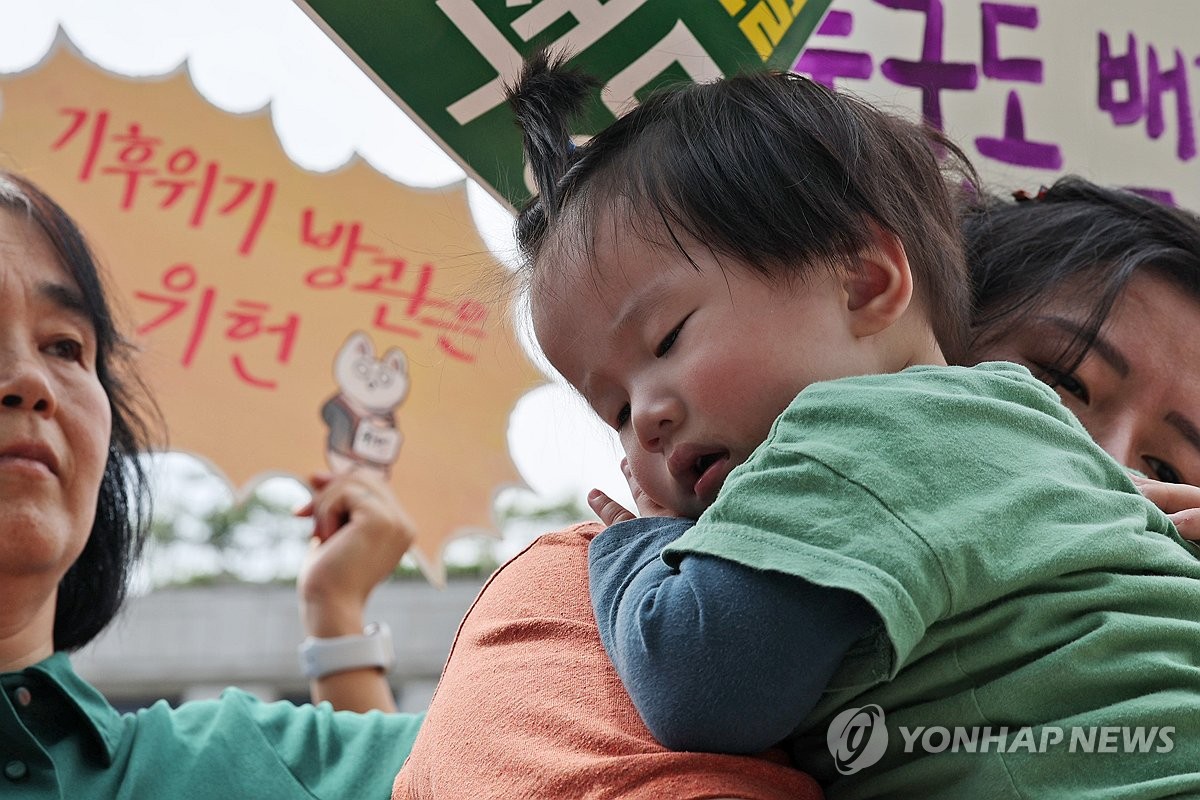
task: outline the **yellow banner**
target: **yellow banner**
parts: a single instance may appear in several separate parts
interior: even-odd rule
[[[520,481],[507,452],[507,419],[518,397],[541,381],[511,333],[504,268],[491,257],[473,225],[463,184],[437,190],[406,189],[359,160],[332,174],[309,173],[293,164],[282,151],[266,111],[237,116],[214,108],[195,92],[184,70],[168,78],[133,79],[107,74],[62,46],[35,70],[1,79],[0,148],[5,166],[25,174],[48,191],[80,222],[110,274],[142,354],[140,364],[167,418],[171,449],[202,455],[242,489],[263,476],[283,473],[303,477],[315,470],[356,464],[383,471],[420,526],[415,552],[432,581],[442,581],[441,551],[446,539],[467,529],[490,529],[492,493],[501,485]]]

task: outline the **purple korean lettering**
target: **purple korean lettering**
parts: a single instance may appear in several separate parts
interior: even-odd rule
[[[990,79],[1040,84],[1043,80],[1043,65],[1041,59],[1006,57],[1000,56],[999,29],[1002,24],[1034,30],[1038,27],[1038,9],[1032,6],[985,2],[981,6],[982,36],[982,72]],[[1032,141],[1026,137],[1024,117],[1019,94],[1011,90],[1006,97],[1003,137],[979,137],[974,140],[978,151],[985,156],[1009,164],[1051,170],[1061,169],[1063,160],[1060,148],[1054,143]]]
[[[938,130],[942,129],[940,93],[947,90],[973,90],[978,82],[977,66],[970,63],[951,63],[943,61],[944,8],[941,0],[874,0],[879,4],[891,9],[915,11],[925,14],[926,19],[920,60],[916,62],[892,58],[881,63],[881,72],[890,80],[900,85],[918,88],[922,91],[922,114],[927,123]]]
[[[873,61],[869,53],[809,47],[802,54],[793,67],[793,71],[809,75],[813,80],[830,88],[835,88],[835,81],[839,78],[849,78],[864,79],[869,78],[873,69]],[[817,36],[844,37],[849,36],[853,29],[853,16],[848,12],[831,10],[816,31]]]
[[[1166,68],[1160,61],[1159,50],[1153,45],[1146,45],[1145,87],[1143,87],[1138,61],[1138,41],[1132,32],[1127,34],[1127,51],[1122,55],[1113,55],[1108,33],[1099,32],[1098,107],[1109,114],[1114,124],[1119,126],[1135,124],[1145,118],[1147,135],[1154,140],[1161,138],[1167,127],[1166,94],[1173,93],[1177,128],[1175,151],[1178,160],[1189,161],[1197,155],[1195,124],[1192,114],[1187,64],[1180,50],[1173,49]],[[1118,97],[1118,87],[1123,87],[1123,97]]]
[[[1041,59],[1017,58],[1002,58],[999,53],[999,26],[1004,25],[1019,27],[1034,30],[1038,25],[1038,11],[1037,7],[984,2],[981,6],[982,28],[982,70],[984,75],[990,78],[1041,84],[1043,80],[1043,65]]]
[[[1178,130],[1176,145],[1176,155],[1183,162],[1195,157],[1197,150],[1191,110],[1186,68],[1182,55],[1178,49],[1174,49],[1174,66],[1164,71],[1160,70],[1157,50],[1149,45],[1147,61],[1147,132],[1152,139],[1159,139],[1166,127],[1162,96],[1169,91],[1174,92]]]
[[[1053,170],[1061,169],[1063,160],[1060,148],[1055,144],[1028,140],[1025,135],[1023,113],[1018,95],[1015,91],[1010,91],[1006,103],[1003,138],[979,137],[975,139],[976,146],[980,153],[989,158],[1014,165]]]
[[[1137,56],[1137,40],[1132,32],[1127,35],[1127,53],[1119,56],[1113,55],[1108,34],[1100,31],[1099,36],[1098,83],[1098,107],[1109,114],[1115,125],[1129,125],[1140,121],[1145,112],[1145,103],[1142,93]],[[1117,85],[1124,85],[1124,99],[1117,99]]]

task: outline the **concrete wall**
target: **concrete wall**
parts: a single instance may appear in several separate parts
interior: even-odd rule
[[[119,707],[141,706],[161,697],[176,701],[216,695],[224,686],[237,685],[266,699],[307,697],[308,686],[298,667],[297,647],[302,639],[294,588],[285,586],[237,584],[211,587],[193,587],[163,590],[129,600],[121,615],[103,635],[73,658],[76,668]],[[452,581],[441,591],[415,580],[386,583],[375,590],[368,605],[366,621],[383,621],[391,625],[397,653],[397,666],[389,677],[403,711],[422,710],[428,703],[459,623],[482,586],[482,581]]]

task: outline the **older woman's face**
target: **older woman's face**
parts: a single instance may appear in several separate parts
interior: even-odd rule
[[[1065,292],[1020,330],[1009,330],[973,353],[976,360],[1005,359],[1022,363],[1043,378],[1056,380],[1058,393],[1103,448],[1122,463],[1160,480],[1200,485],[1200,303],[1169,282],[1147,271],[1134,277],[1106,321],[1095,344],[1075,371],[1064,375],[1053,368],[1053,359],[1084,321],[1087,312]]]
[[[84,311],[78,286],[59,264],[43,232],[22,215],[0,210],[0,502],[0,573],[62,574],[81,552],[93,524],[98,493],[106,461],[111,425],[110,404],[96,374],[96,334]]]

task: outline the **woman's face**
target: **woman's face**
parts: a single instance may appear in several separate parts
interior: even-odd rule
[[[90,534],[107,455],[111,426],[110,404],[96,373],[96,337],[76,283],[60,265],[48,241],[36,224],[21,215],[0,209],[0,477],[0,573],[32,575],[49,573],[56,581],[77,558]]]
[[[976,349],[974,360],[1004,359],[1022,363],[1042,378],[1055,383],[1066,405],[1074,412],[1098,443],[1120,462],[1159,480],[1200,484],[1200,334],[1200,303],[1170,282],[1150,272],[1140,272],[1131,281],[1104,324],[1095,343],[1076,370],[1066,374],[1054,367],[1054,359],[1084,322],[1088,312],[1072,301],[1069,284],[1039,313],[1018,329],[1008,330]]]

